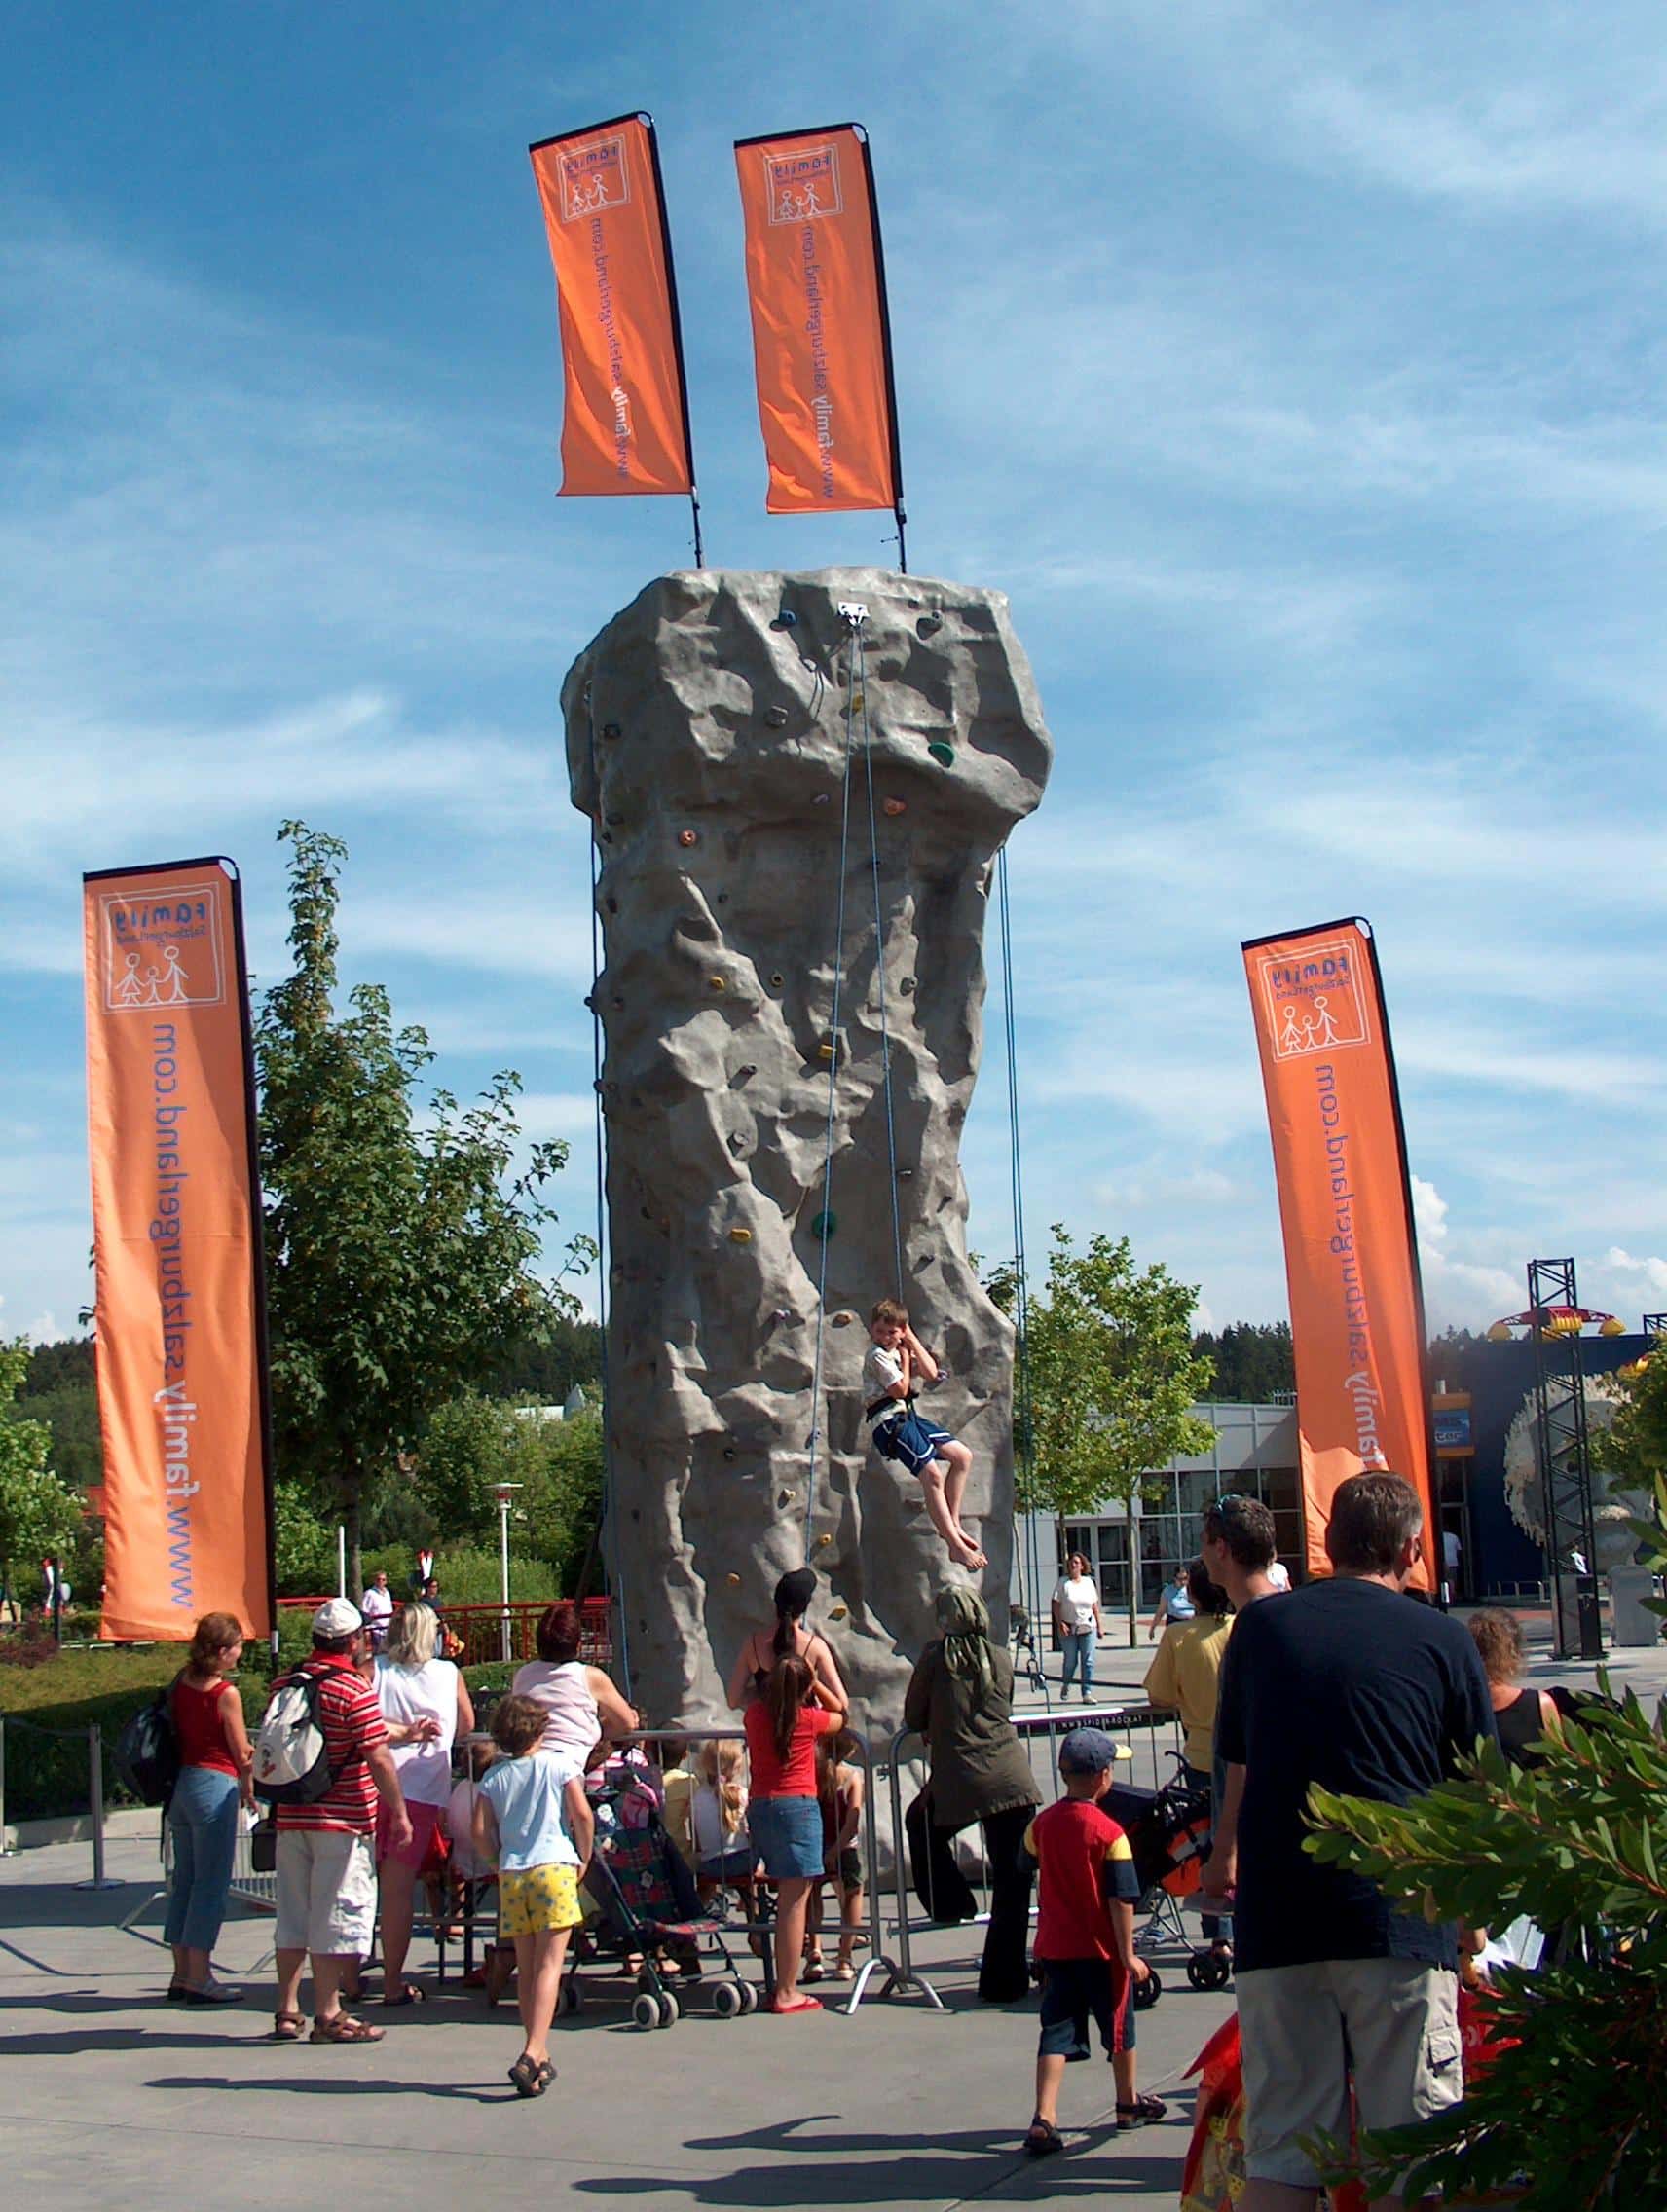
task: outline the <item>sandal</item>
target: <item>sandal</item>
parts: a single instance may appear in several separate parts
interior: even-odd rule
[[[1117,2125],[1120,2132],[1131,2131],[1149,2122],[1161,2121],[1167,2117],[1167,2107],[1164,2101],[1152,2095],[1140,2095],[1131,2103],[1117,2103],[1115,2107]]]
[[[387,2031],[344,2011],[315,2019],[309,2039],[313,2043],[341,2044],[367,2044],[383,2041]]]
[[[382,2001],[384,2007],[389,2009],[400,2009],[427,2003],[427,1993],[415,1983],[405,1982],[393,1993],[385,1995]]]
[[[825,1961],[819,1953],[805,1960],[801,1970],[800,1980],[806,1982],[816,1982],[825,1978],[827,1972]]]
[[[520,2096],[530,2098],[543,2095],[556,2075],[556,2067],[548,2060],[535,2060],[525,2051],[508,2071],[508,2078]]]
[[[833,1970],[834,1977],[841,1982],[850,1982],[855,1979],[857,1971],[852,1961],[840,1960]]]
[[[298,2012],[278,2010],[275,2013],[272,2040],[290,2042],[301,2041],[306,2025],[305,2017]]]
[[[1026,2156],[1032,2158],[1039,2158],[1061,2152],[1064,2148],[1064,2139],[1056,2126],[1036,2117],[1023,2138],[1023,2149]]]

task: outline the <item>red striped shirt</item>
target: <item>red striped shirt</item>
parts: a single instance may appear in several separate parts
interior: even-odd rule
[[[327,1794],[311,1804],[278,1805],[275,1816],[280,1829],[332,1830],[369,1835],[375,1832],[378,1792],[364,1754],[388,1743],[388,1732],[374,1688],[365,1682],[347,1655],[318,1652],[293,1671],[295,1675],[315,1674],[324,1677],[317,1701],[333,1780]]]

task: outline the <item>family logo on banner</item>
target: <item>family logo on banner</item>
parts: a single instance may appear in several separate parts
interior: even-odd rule
[[[96,1371],[103,1449],[106,1581],[101,1635],[111,1639],[187,1639],[202,1612],[226,1609],[260,1636],[272,1629],[267,1433],[249,1026],[238,882],[229,863],[208,859],[84,877],[90,1141],[95,1257]]]
[[[565,386],[562,495],[693,494],[692,461],[674,276],[652,121],[640,113],[535,143],[529,150],[541,200],[558,290]]]
[[[766,511],[784,513],[901,507],[902,487],[884,275],[868,140],[859,126],[847,126],[737,142],[735,150],[744,219],[759,405],[769,473]]]
[[[1426,1567],[1414,1578],[1427,1588],[1438,1569],[1424,1312],[1398,1094],[1370,928],[1357,919],[1244,944],[1243,951],[1269,1113],[1285,1250],[1295,1366],[1308,1571],[1329,1573],[1323,1539],[1335,1489],[1349,1475],[1387,1468],[1405,1477],[1420,1493],[1426,1516]]]

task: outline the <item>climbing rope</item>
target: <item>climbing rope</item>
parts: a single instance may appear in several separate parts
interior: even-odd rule
[[[812,1422],[807,1444],[805,1548],[808,1561],[814,1505],[818,1441],[820,1437],[828,1264],[833,1226],[832,1205],[839,1046],[839,1017],[841,1005],[852,770],[856,738],[856,686],[854,682],[847,690],[842,782],[838,879],[833,972],[834,979],[830,1020],[828,1092],[826,1119],[812,1389]],[[848,616],[853,630],[852,660],[855,669],[858,621]]]
[[[613,1472],[609,1347],[609,1293],[611,1259],[606,1198],[606,1123],[603,1094],[604,1045],[601,1013],[601,852],[597,826],[593,824],[591,850],[591,908],[593,1071],[599,1301],[601,1412],[603,1452],[603,1531],[611,1558],[610,1569],[619,1632],[619,1666],[626,1699],[632,1696],[627,1603]],[[600,808],[594,716],[588,684],[585,696],[591,777]]]
[[[997,902],[1003,973],[1004,1033],[1010,1140],[1010,1196],[1014,1227],[1015,1318],[1015,1369],[1014,1430],[1021,1474],[1020,1492],[1015,1502],[1016,1520],[1021,1503],[1024,1509],[1023,1564],[1033,1658],[1046,1701],[1048,1693],[1046,1672],[1035,1646],[1041,1601],[1041,1559],[1034,1492],[1035,1456],[1028,1350],[1028,1306],[1016,1025],[1016,997],[1006,846],[1001,847],[996,860]]]
[[[888,1173],[897,1300],[905,1303],[905,1292],[898,1174],[885,971],[885,936],[880,875],[872,751],[870,741],[866,688],[866,656],[861,627],[855,632],[855,689],[860,697],[874,910],[876,975],[882,1057],[882,1086],[886,1130]]]

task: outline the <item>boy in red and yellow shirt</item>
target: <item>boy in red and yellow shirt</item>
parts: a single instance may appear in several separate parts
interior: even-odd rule
[[[1065,1736],[1057,1762],[1066,1794],[1033,1821],[1024,1842],[1039,1863],[1039,1913],[1034,1954],[1044,1972],[1034,2118],[1023,2142],[1027,2154],[1038,2158],[1064,2148],[1057,2126],[1057,2099],[1065,2064],[1090,2057],[1089,2021],[1092,2013],[1115,2072],[1118,2129],[1127,2130],[1166,2116],[1162,2100],[1137,2094],[1131,1988],[1150,1972],[1133,1948],[1133,1908],[1140,1893],[1131,1848],[1123,1829],[1099,1808],[1119,1749],[1102,1730],[1083,1727]]]

